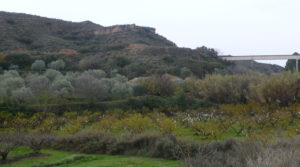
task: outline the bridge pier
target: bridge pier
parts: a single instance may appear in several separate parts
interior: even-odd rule
[[[299,72],[298,64],[298,60],[300,59],[296,59],[296,70],[294,71]]]

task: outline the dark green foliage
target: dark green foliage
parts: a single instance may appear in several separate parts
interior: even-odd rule
[[[134,90],[133,95],[136,96],[142,96],[146,94],[147,93],[147,89],[143,86],[138,84],[133,86],[133,92]]]
[[[185,94],[183,93],[181,93],[175,96],[170,97],[166,99],[166,106],[171,107],[179,108],[180,110],[193,109],[197,109],[197,108],[213,106],[213,104],[212,103],[201,99],[197,99],[189,97]]]
[[[126,102],[127,106],[128,106],[133,109],[143,108],[143,107],[151,109],[160,107],[165,106],[165,99],[161,97],[157,96],[141,96],[143,97],[135,98],[131,98]]]
[[[121,67],[122,68],[129,64],[130,64],[130,60],[125,57],[115,57],[114,59],[114,63],[117,67]]]
[[[285,70],[288,71],[295,71],[296,67],[296,60],[292,59],[289,59],[286,63]],[[298,60],[299,65],[300,63],[300,61]],[[300,69],[298,66],[299,70],[298,68],[299,71]]]
[[[30,67],[33,62],[33,60],[30,56],[30,55],[22,53],[11,53],[13,54],[9,54],[5,57],[5,61],[6,65],[7,66],[3,67],[7,69],[9,66],[10,65],[17,65],[22,69]]]
[[[28,45],[32,44],[33,40],[31,38],[27,37],[20,37],[16,39],[17,41],[26,45]]]
[[[6,23],[9,24],[13,25],[14,23],[15,25],[15,21],[11,19],[6,19]]]
[[[23,113],[30,115],[31,115],[35,113],[39,111],[35,109],[34,109],[29,106],[24,104],[20,104],[12,101],[5,101],[7,102],[0,103],[0,112],[7,112],[12,114]]]

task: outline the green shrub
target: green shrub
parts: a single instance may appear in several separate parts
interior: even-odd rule
[[[25,68],[30,67],[33,62],[33,60],[28,54],[18,53],[14,53],[7,55],[5,58],[5,62],[10,65],[11,64],[18,65],[21,69]]]
[[[278,75],[271,76],[264,79],[262,81],[260,84],[256,84],[251,86],[250,90],[251,94],[250,95],[250,99],[255,102],[262,104],[271,104],[273,103],[278,104],[282,106],[286,106],[296,102],[299,101],[300,97],[300,75],[297,73],[285,72]]]
[[[153,76],[141,81],[140,80],[140,84],[146,88],[149,94],[157,96],[170,96],[174,94],[175,92],[175,87],[176,89],[174,82],[172,82],[170,78],[166,75],[162,75],[160,76]]]
[[[201,80],[197,83],[200,90],[200,95],[202,95],[204,99],[217,103],[246,103],[249,90],[249,87],[250,81],[253,82],[249,76],[248,77],[236,75],[228,75],[224,76],[220,75],[210,75]]]
[[[145,117],[140,114],[134,114],[120,121],[119,127],[128,131],[131,133],[136,134],[141,133],[147,130],[148,130],[153,127],[153,122],[147,117]]]
[[[159,120],[157,122],[157,126],[158,126],[161,133],[166,134],[174,134],[176,129],[176,121],[172,120],[173,119],[165,118],[167,119]]]

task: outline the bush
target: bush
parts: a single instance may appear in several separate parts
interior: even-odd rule
[[[148,92],[148,94],[158,96],[170,96],[174,94],[176,86],[175,85],[168,76],[169,75],[163,75],[161,76],[153,76],[144,80],[140,81],[140,84],[146,88]]]
[[[222,133],[221,128],[217,121],[211,121],[203,122],[197,121],[192,124],[192,129],[194,130],[196,135],[198,135],[202,137],[202,139],[219,139],[223,132]]]
[[[133,90],[133,96],[142,96],[146,94],[147,93],[147,89],[143,86],[139,84],[135,84],[132,86]]]
[[[300,162],[300,151],[295,149],[291,150],[292,149],[286,149],[282,148],[280,149],[268,149],[259,155],[257,159],[250,159],[247,163],[247,167],[295,167],[299,166]]]
[[[168,159],[173,160],[178,160],[188,155],[195,155],[198,145],[191,142],[178,140],[173,136],[162,136],[157,134],[146,133],[140,134],[136,136],[126,136],[118,139],[116,143],[112,145],[110,154],[124,154],[144,156],[160,158]]]
[[[91,131],[82,131],[70,136],[64,137],[60,137],[56,139],[55,144],[54,142],[52,146],[56,149],[60,149],[60,150],[76,152],[85,153],[94,153],[105,154],[109,153],[112,146],[116,141],[116,139],[107,134],[103,133],[98,133]]]
[[[250,77],[246,77],[237,75],[228,75],[224,76],[220,75],[209,75],[202,80],[198,82],[198,85],[200,90],[199,94],[203,96],[203,98],[212,102],[219,103],[246,103],[247,101],[247,97],[249,90],[249,86],[251,79]]]
[[[104,80],[100,80],[90,75],[83,75],[83,74],[76,78],[74,86],[75,88],[75,94],[82,97],[93,99],[97,99],[102,100],[107,99],[109,95],[110,85]]]
[[[83,75],[90,75],[97,79],[101,79],[107,76],[106,72],[105,72],[102,70],[96,69],[98,70],[87,70],[83,72]]]
[[[158,127],[159,127],[161,133],[162,132],[164,134],[174,134],[174,133],[176,129],[176,121],[172,120],[172,119],[167,118],[163,120],[159,120],[157,123]]]
[[[89,57],[84,57],[84,58],[80,60],[79,65],[80,69],[86,70],[89,69],[97,69],[101,68],[101,61],[103,61],[101,57],[102,56],[87,56]]]
[[[144,117],[140,114],[134,114],[126,118],[122,119],[119,126],[124,129],[134,134],[142,133],[143,132],[147,130],[149,130],[149,128],[153,127],[153,123],[152,122],[148,117]]]
[[[68,121],[64,128],[64,130],[71,134],[74,134],[78,132],[82,129],[84,128],[87,123],[87,118],[83,116],[81,117],[77,117],[74,119]]]
[[[183,166],[190,167],[220,167],[218,166],[227,167],[245,167],[249,159],[256,159],[257,155],[262,151],[262,148],[260,144],[251,142],[249,141],[241,141],[232,139],[228,139],[223,142],[214,142],[202,145],[199,150],[199,152],[195,157],[186,159],[185,161],[185,165]]]
[[[300,75],[297,73],[285,72],[278,75],[268,77],[264,79],[263,80],[260,84],[253,85],[251,86],[251,90],[250,99],[255,102],[262,104],[270,104],[274,103],[278,104],[282,106],[286,106],[295,102],[299,101],[300,97]]]
[[[161,97],[157,96],[142,96],[140,97],[134,98],[130,98],[127,103],[127,107],[128,106],[133,109],[149,108],[150,109],[158,108],[164,106],[165,106],[165,99]]]
[[[115,57],[113,61],[113,64],[118,67],[122,67],[121,68],[125,67],[125,66],[130,64],[130,60],[128,58],[124,57]]]

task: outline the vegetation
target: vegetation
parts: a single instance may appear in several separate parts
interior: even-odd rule
[[[299,166],[300,105],[300,74],[292,70],[291,61],[287,63],[287,72],[269,75],[246,71],[233,72],[239,67],[229,69],[234,65],[218,58],[218,53],[213,49],[201,47],[195,49],[179,48],[173,43],[155,33],[155,29],[130,25],[105,27],[89,22],[76,23],[60,21],[33,16],[0,12],[0,20],[4,25],[1,30],[0,59],[0,143],[1,166],[96,166],[177,166],[182,165],[188,167],[214,167],[218,166],[231,167]],[[272,72],[273,68],[268,66],[268,72]],[[22,21],[24,17],[29,18],[27,22]]]

